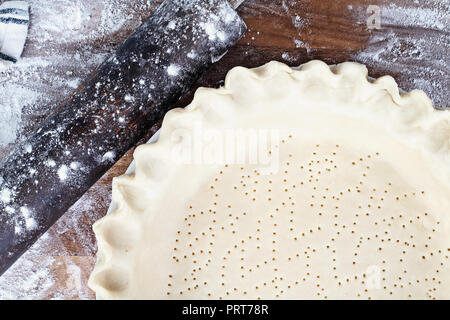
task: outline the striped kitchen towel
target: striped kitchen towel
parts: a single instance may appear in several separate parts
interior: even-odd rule
[[[0,63],[5,61],[16,62],[22,53],[28,31],[29,19],[29,4],[25,1],[6,1],[0,5]]]

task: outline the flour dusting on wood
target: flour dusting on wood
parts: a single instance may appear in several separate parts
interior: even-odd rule
[[[420,89],[425,91],[432,100],[435,107],[440,108],[446,108],[450,107],[448,100],[448,90],[450,86],[450,71],[449,67],[450,55],[450,1],[428,1],[417,3],[408,7],[391,4],[380,7],[381,19],[380,17],[381,29],[371,31],[369,41],[365,48],[353,56],[356,61],[366,64],[370,68],[376,68],[380,74],[395,74],[396,79],[404,90]],[[363,23],[366,16],[365,12],[366,8],[354,6],[352,12],[356,13],[356,17]],[[420,32],[424,29],[428,32]]]

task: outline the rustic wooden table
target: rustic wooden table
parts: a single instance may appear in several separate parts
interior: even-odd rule
[[[217,87],[221,85],[227,71],[237,65],[254,67],[272,60],[282,61],[293,66],[314,59],[320,59],[330,63],[357,61],[368,65],[370,75],[374,77],[389,74],[396,78],[400,87],[406,90],[417,88],[425,90],[432,99],[436,107],[448,108],[447,94],[450,84],[449,56],[450,40],[450,2],[440,0],[418,1],[402,0],[248,0],[237,10],[248,25],[248,32],[236,45],[199,80],[196,86]],[[32,23],[24,57],[24,62],[31,63],[37,59],[38,65],[26,75],[28,90],[39,90],[41,95],[23,108],[19,138],[27,135],[72,88],[72,84],[85,76],[135,28],[161,1],[81,0],[77,2],[61,0],[47,6],[31,2]],[[110,202],[111,181],[113,177],[123,174],[132,160],[132,149],[74,205],[56,225],[0,279],[0,298],[24,298],[89,299],[95,297],[85,284],[95,261],[95,239],[90,226],[105,214]],[[27,73],[22,70],[3,73],[0,81],[8,81],[8,76],[20,81],[20,72]],[[190,101],[195,88],[175,106],[183,107]],[[13,144],[0,147],[0,158],[12,148]],[[156,125],[140,143],[151,137],[158,128]],[[48,22],[48,15],[55,17],[55,23]],[[65,31],[70,34],[57,41]],[[76,12],[67,17],[67,12]]]

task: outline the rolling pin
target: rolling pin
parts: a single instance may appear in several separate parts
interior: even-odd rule
[[[245,24],[227,0],[166,0],[125,41],[122,45],[91,74],[65,101],[59,105],[27,139],[19,143],[12,152],[0,164],[0,275],[4,273],[19,257],[127,151],[137,143],[145,134],[194,83],[211,64],[222,56],[246,31]],[[236,8],[243,0],[232,2]]]

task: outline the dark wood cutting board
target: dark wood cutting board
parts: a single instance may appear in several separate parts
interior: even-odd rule
[[[374,77],[390,74],[398,81],[400,87],[408,91],[414,88],[423,89],[433,100],[436,107],[448,108],[447,93],[450,87],[449,53],[450,41],[450,5],[444,1],[421,1],[417,4],[409,0],[294,0],[247,0],[238,11],[249,27],[246,36],[202,77],[195,86],[217,87],[221,85],[227,71],[235,66],[255,67],[272,60],[278,60],[294,66],[313,59],[320,59],[332,64],[347,61],[357,61],[368,65],[370,75]],[[86,288],[86,282],[95,261],[95,239],[90,226],[105,214],[110,203],[111,181],[113,177],[123,174],[132,160],[132,149],[88,191],[45,236],[0,279],[0,294],[10,286],[10,297],[35,298],[63,298],[67,299],[94,298],[94,294]],[[115,47],[162,1],[156,1],[145,10],[135,10],[131,0],[121,1],[130,5],[130,21],[97,46]],[[29,116],[23,131],[24,136],[45,116],[45,112],[40,116]],[[380,9],[380,29],[369,28],[378,9],[374,5]],[[195,88],[175,106],[182,107],[188,104]],[[17,277],[34,277],[34,281],[27,288],[23,281],[15,281]],[[24,54],[30,56],[39,52],[38,46],[31,46]],[[58,49],[67,52],[76,52],[81,49],[75,45]],[[48,96],[56,101],[61,99],[60,93],[48,90]],[[158,129],[156,125],[140,143],[144,143]],[[35,274],[52,278],[49,283]],[[49,69],[45,71],[50,75],[56,70]],[[58,73],[66,74],[63,67]]]

